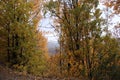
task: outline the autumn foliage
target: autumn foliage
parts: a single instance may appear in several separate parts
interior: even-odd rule
[[[118,38],[119,36],[118,31],[119,33],[119,25],[116,26],[111,33],[107,30],[109,26],[105,21],[107,19],[102,17],[102,10],[98,8],[100,0],[51,0],[47,1],[37,0],[0,0],[0,65],[3,64],[12,69],[25,74],[29,74],[38,76],[44,78],[51,79],[84,80],[120,80],[120,42]],[[58,41],[59,45],[56,50],[57,53],[53,55],[48,55],[47,44],[47,40],[38,26],[43,14],[45,14],[48,13],[52,17],[54,21],[52,26],[54,27],[58,35],[59,39]],[[102,4],[112,9],[114,13],[119,15],[119,0],[113,0],[105,1]],[[42,5],[44,1],[44,6]]]

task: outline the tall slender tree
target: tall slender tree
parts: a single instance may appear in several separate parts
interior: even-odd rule
[[[102,31],[101,26],[103,25],[104,21],[100,16],[101,16],[101,12],[100,9],[97,8],[100,1],[96,0],[56,0],[57,1],[50,0],[49,4],[45,6],[47,6],[47,10],[51,11],[52,15],[55,16],[55,20],[56,22],[55,27],[60,34],[60,42],[62,45],[62,53],[66,56],[66,60],[67,64],[65,63],[66,66],[68,71],[68,75],[71,76],[81,76],[85,77],[90,80],[98,79],[98,75],[96,78],[97,71],[97,67],[99,67],[99,62],[102,62],[101,59],[102,58],[102,60],[106,60],[109,65],[111,63],[109,62],[106,57],[101,57],[103,54],[109,55],[109,57],[111,60],[109,52],[107,52],[107,49],[106,50],[105,48],[103,52],[98,51],[104,49],[99,46],[105,45],[104,46],[108,43],[103,40],[106,38],[102,38]],[[110,51],[114,54],[120,55],[119,54],[118,45],[112,45],[117,47],[115,51],[115,52]],[[116,56],[112,56],[112,58],[114,58],[115,60]],[[107,66],[107,64],[103,64],[106,66]],[[109,47],[107,48],[109,49],[111,48]],[[110,40],[110,35],[109,38]],[[104,76],[105,78],[105,75]],[[107,80],[107,77],[106,78]]]
[[[6,53],[4,54],[7,58],[7,62],[11,65],[8,66],[16,68],[19,70],[25,70],[29,72],[36,73],[40,71],[37,71],[39,65],[40,68],[42,64],[42,63],[46,63],[44,61],[45,58],[44,53],[46,53],[45,46],[46,48],[46,41],[41,32],[38,31],[38,26],[40,18],[41,18],[40,11],[42,3],[41,0],[11,0],[1,0],[0,3],[0,32],[2,37],[0,39],[1,40],[3,40],[4,43],[5,41],[5,44],[2,44],[6,47],[2,47],[2,45],[0,45],[0,49],[4,50],[6,51],[1,51],[1,54]],[[30,68],[34,69],[32,70],[34,71],[30,71]],[[0,42],[1,43],[3,42],[1,41]]]

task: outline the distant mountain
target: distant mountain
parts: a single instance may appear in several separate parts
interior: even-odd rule
[[[57,41],[49,41],[47,46],[48,48],[48,50],[49,54],[53,54],[57,53],[56,49],[59,48],[59,45]]]

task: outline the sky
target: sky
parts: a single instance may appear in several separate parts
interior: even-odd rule
[[[45,17],[44,16],[40,22],[40,30],[42,30],[44,34],[48,41],[48,42],[52,42],[50,41],[55,42],[53,41],[57,42],[58,41],[57,32],[56,34],[55,29],[50,25],[53,25],[54,21],[53,23],[53,19],[48,15],[50,14],[46,14]]]

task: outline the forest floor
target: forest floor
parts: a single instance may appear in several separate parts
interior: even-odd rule
[[[36,79],[34,76],[28,76],[27,74],[27,76],[17,72],[11,70],[11,69],[1,66],[0,67],[0,80],[36,80]],[[43,80],[41,79],[37,79],[38,80]]]
[[[22,73],[14,71],[13,70],[8,68],[3,65],[2,66],[0,62],[0,80],[80,80],[78,79],[73,78],[75,79],[67,79],[63,78],[65,79],[53,78],[48,78],[38,77],[30,75],[25,75]]]

